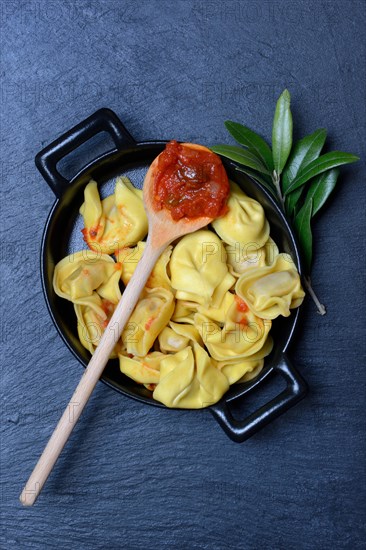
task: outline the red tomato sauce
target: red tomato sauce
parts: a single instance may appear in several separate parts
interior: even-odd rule
[[[241,299],[238,295],[235,295],[234,298],[236,303],[236,307],[238,311],[243,312],[247,312],[249,308],[248,307],[245,301]]]
[[[83,235],[83,239],[87,244],[91,250],[93,250],[97,252],[100,251],[96,248],[93,248],[93,241],[94,243],[97,239],[98,233],[100,231],[101,227],[102,226],[98,225],[97,226],[90,229],[84,228],[81,231]]]
[[[102,299],[102,303],[101,306],[103,310],[107,317],[107,318],[102,321],[102,325],[105,329],[107,327],[110,320],[114,312],[116,306],[113,303],[106,299]]]
[[[184,217],[189,218],[198,218],[204,216],[215,218],[225,214],[227,210],[226,204],[230,189],[227,174],[219,157],[213,152],[206,150],[193,149],[187,146],[180,144],[176,141],[170,141],[163,152],[159,156],[158,161],[157,172],[154,183],[154,192],[155,204],[158,209],[167,208],[171,213],[173,219],[178,220]]]
[[[151,326],[155,319],[155,317],[150,317],[145,324],[145,329],[146,331],[150,330]]]

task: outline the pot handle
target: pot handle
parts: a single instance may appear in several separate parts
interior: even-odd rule
[[[274,368],[274,372],[283,376],[287,383],[287,387],[276,397],[243,420],[238,420],[234,418],[225,399],[210,407],[210,411],[228,436],[235,442],[243,442],[273,420],[285,412],[303,398],[307,392],[307,385],[305,381],[292,365],[285,353],[283,353],[278,364]]]
[[[134,146],[136,142],[113,111],[107,108],[102,108],[68,131],[61,136],[37,154],[35,158],[35,164],[42,175],[57,197],[60,197],[69,185],[69,181],[60,174],[57,169],[58,162],[64,157],[75,150],[84,143],[101,132],[105,131],[110,135],[118,149],[128,146]]]

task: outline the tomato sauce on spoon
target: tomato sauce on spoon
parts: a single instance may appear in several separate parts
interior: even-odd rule
[[[227,175],[220,158],[206,147],[193,144],[183,144],[173,140],[168,143],[164,151],[159,156],[154,181],[154,205],[157,210],[165,208],[169,210],[173,220],[177,221],[183,218],[195,219],[204,216],[215,218],[225,214],[227,210],[226,204],[230,189]]]

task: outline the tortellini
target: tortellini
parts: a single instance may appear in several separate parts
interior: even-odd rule
[[[175,308],[172,317],[172,321],[179,323],[183,323],[194,324],[194,316],[196,312],[197,314],[198,303],[176,299]]]
[[[91,352],[89,353],[94,353],[95,349],[99,343],[103,333],[109,322],[114,312],[116,305],[106,300],[100,299],[97,294],[91,298],[93,298],[94,305],[82,304],[74,304],[74,307],[77,318],[77,329],[79,338],[83,346]],[[111,355],[111,358],[116,358],[121,347],[121,342],[118,341]],[[104,314],[99,313],[95,306],[95,301],[99,301],[98,305]]]
[[[254,372],[259,372],[263,368],[264,362],[264,358],[260,359],[241,359],[237,361],[227,361],[217,362],[216,366],[226,377],[230,385],[244,380],[244,378]]]
[[[133,274],[146,246],[145,242],[141,241],[133,248],[127,247],[119,250],[116,254],[117,260],[122,263],[123,268],[122,273],[122,279],[124,284],[127,285]],[[168,246],[158,260],[145,286],[149,288],[161,287],[168,290],[172,290],[171,282],[167,273],[167,268],[172,251],[172,246]]]
[[[237,277],[238,277],[250,268],[263,266],[272,264],[275,258],[279,254],[278,247],[270,237],[265,244],[261,247],[254,243],[243,244],[238,241],[234,246],[226,245],[227,259],[228,266],[230,273]]]
[[[167,325],[163,330],[158,337],[160,349],[164,352],[168,353],[180,351],[188,346],[189,342],[189,338],[174,331],[174,329]]]
[[[110,256],[86,250],[67,256],[56,265],[53,284],[55,292],[61,297],[73,302],[77,318],[77,327],[79,338],[84,347],[93,353],[121,297],[119,286],[122,268],[121,263],[115,263]],[[112,356],[117,357],[118,344]]]
[[[158,384],[160,377],[160,362],[167,356],[163,353],[159,352],[152,352],[147,354],[144,358],[127,356],[122,353],[119,354],[120,371],[128,376],[138,383],[148,385]]]
[[[153,289],[145,289],[144,293],[137,304],[122,335],[122,340],[126,347],[127,353],[141,357],[146,356],[158,335],[168,323],[174,310],[174,295],[169,291],[162,288],[157,288]]]
[[[222,324],[225,322],[229,310],[235,301],[235,295],[231,292],[228,291],[224,296],[219,307],[206,307],[199,305],[196,311],[199,313],[212,320]],[[195,322],[194,316],[193,321]]]
[[[279,254],[272,265],[253,269],[241,275],[236,284],[236,291],[239,296],[244,299],[248,306],[254,314],[266,319],[274,319],[280,315],[286,317],[290,315],[290,310],[299,306],[302,302],[305,295],[304,291],[302,290],[300,278],[292,259],[288,254]]]
[[[153,397],[164,404],[169,407],[197,409],[209,406],[217,402],[229,388],[229,383],[227,377],[216,367],[206,351],[199,344],[194,343],[193,348],[189,346],[175,354],[168,356],[161,361],[160,366],[160,379],[153,393]]]
[[[270,331],[273,320],[279,315],[288,316],[291,309],[301,304],[304,296],[296,266],[288,255],[281,253],[269,235],[269,225],[261,205],[242,191],[232,181],[227,214],[213,221],[211,229],[205,228],[185,236],[166,248],[155,265],[136,306],[111,355],[119,360],[120,371],[138,384],[144,385],[152,394],[153,398],[169,407],[195,409],[209,406],[219,401],[232,384],[245,383],[258,375],[273,347]],[[143,240],[147,233],[147,218],[143,207],[141,191],[134,188],[127,178],[117,178],[114,194],[101,200],[96,182],[92,181],[85,188],[85,200],[80,210],[84,220],[84,239],[92,250],[84,250],[68,256],[56,265],[54,275],[54,289],[59,296],[72,302],[76,313],[78,335],[83,346],[93,354],[121,297],[121,287],[128,285],[146,245]]]
[[[228,272],[226,261],[226,252],[223,244],[216,234],[208,230],[199,230],[182,238],[174,248],[170,261],[171,281],[172,286],[176,291],[176,298],[182,300],[197,302],[207,306],[212,302],[213,294],[220,286],[223,281],[226,288],[222,289],[222,294],[232,286],[233,282],[232,277],[227,278]]]
[[[203,343],[201,337],[197,328],[189,324],[175,323],[171,321],[167,327],[159,334],[159,343],[161,351],[166,352],[173,352],[180,351],[186,347],[191,342],[196,342],[203,346]]]
[[[142,191],[135,188],[127,178],[119,177],[116,181],[114,194],[109,196],[102,200],[100,198],[97,183],[92,179],[86,187],[84,193],[84,202],[79,210],[83,217],[85,226],[83,230],[84,240],[92,250],[99,251],[107,254],[111,254],[126,246],[133,246],[147,235],[148,227],[147,218],[142,199]]]
[[[267,220],[262,206],[255,200],[249,197],[242,191],[238,185],[231,181],[230,186],[231,191],[228,202],[228,212],[223,216],[218,218],[211,223],[219,237],[227,244],[232,245],[239,243],[246,245],[252,243],[261,248],[268,240],[270,229],[269,224]]]
[[[117,305],[121,297],[121,293],[119,287],[119,281],[121,276],[122,268],[121,264],[114,261],[110,256],[92,251],[88,251],[84,250],[70,255],[64,258],[56,265],[54,273],[53,284],[54,289],[57,295],[70,301],[77,304],[84,304],[85,298],[92,297],[96,290],[101,297]],[[86,303],[93,308],[93,302],[87,300]],[[100,308],[95,302],[95,309]]]
[[[195,314],[195,323],[210,354],[216,361],[224,361],[228,359],[232,359],[249,358],[264,348],[271,325],[271,321],[262,319],[256,316],[249,310],[244,313],[238,312],[234,303],[228,311],[227,317],[223,326],[199,313]]]

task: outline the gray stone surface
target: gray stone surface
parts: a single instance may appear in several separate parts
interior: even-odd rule
[[[284,0],[180,1],[1,1],[1,267],[2,271],[1,462],[3,549],[101,548],[151,549],[304,549],[365,548],[365,342],[364,338],[365,106],[365,2],[356,0],[314,1]],[[43,226],[55,197],[34,168],[34,156],[44,145],[103,105],[114,109],[137,140],[174,138],[211,144],[230,141],[222,123],[228,118],[246,123],[269,139],[275,99],[285,86],[291,90],[297,138],[323,126],[329,129],[329,147],[361,154],[363,161],[343,171],[335,196],[315,226],[316,257],[313,274],[315,287],[329,311],[322,319],[307,300],[301,329],[290,355],[309,383],[310,393],[304,401],[242,445],[232,443],[207,412],[172,412],[139,404],[99,384],[35,507],[22,509],[17,498],[83,370],[65,347],[50,320],[42,294],[39,267],[39,250]],[[279,390],[274,384],[249,397],[243,409],[252,411]]]

